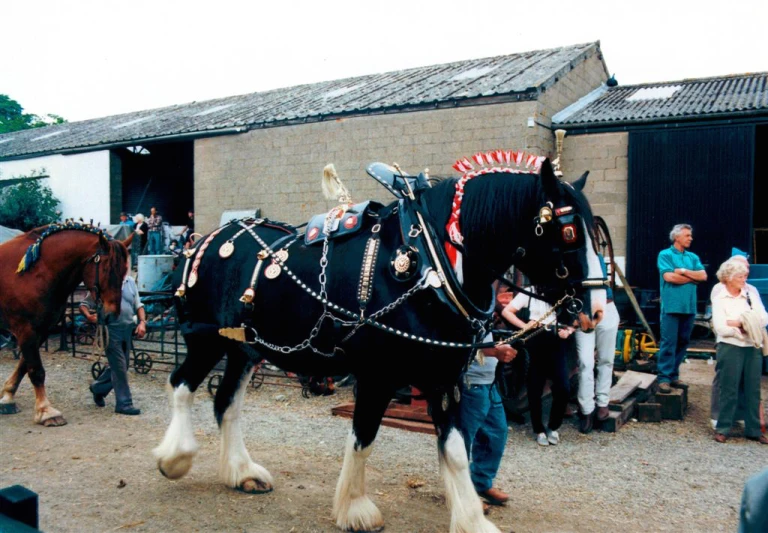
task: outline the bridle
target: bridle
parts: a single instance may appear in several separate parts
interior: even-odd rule
[[[103,316],[103,301],[101,297],[100,280],[100,264],[102,256],[106,255],[101,248],[86,260],[86,264],[91,262],[94,263],[95,272],[94,279],[94,283],[92,288],[88,289],[93,292],[95,296],[96,310],[99,321],[101,324]]]

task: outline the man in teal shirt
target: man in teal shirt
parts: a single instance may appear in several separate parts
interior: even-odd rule
[[[659,380],[659,390],[663,393],[670,393],[672,388],[688,388],[679,378],[679,367],[685,357],[694,323],[697,306],[697,283],[707,280],[707,275],[698,256],[688,250],[693,239],[691,226],[686,224],[677,224],[670,233],[671,247],[659,252],[657,264],[660,275],[661,309],[661,341],[657,365]]]

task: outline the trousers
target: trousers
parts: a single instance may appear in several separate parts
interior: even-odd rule
[[[548,427],[552,430],[556,430],[561,426],[569,398],[570,390],[567,365],[567,341],[560,339],[554,332],[545,332],[533,338],[528,347],[530,362],[527,382],[528,398],[532,425],[535,433],[541,433],[545,431],[542,419],[542,396],[546,380],[551,378],[552,384],[552,405],[550,413]]]
[[[739,385],[743,378],[745,404],[744,417],[745,427],[744,434],[748,437],[757,437],[761,435],[759,415],[760,391],[760,384],[762,372],[762,355],[760,349],[752,347],[742,347],[720,342],[717,346],[717,369],[720,374],[720,411],[717,422],[716,432],[722,434],[728,434],[733,424],[738,403]]]
[[[128,327],[109,327],[109,341],[106,351],[106,355],[109,365],[99,377],[91,386],[92,392],[104,396],[108,395],[113,389],[115,393],[116,409],[120,410],[133,406],[132,397],[128,382],[128,366],[130,357],[132,326]]]
[[[607,407],[609,400],[609,395],[612,384],[613,370],[618,329],[620,320],[615,304],[611,302],[606,305],[603,318],[593,332],[587,333],[578,331],[574,334],[579,358],[579,373],[578,400],[582,414],[588,415],[594,411],[596,403],[598,407]],[[597,357],[597,378],[595,381],[595,350]]]
[[[508,427],[501,397],[495,385],[468,385],[464,384],[462,388],[462,396],[459,405],[459,428],[463,436],[468,456],[470,460],[470,476],[477,492],[483,492],[492,488],[505,448],[508,431]]]
[[[660,346],[657,356],[658,360],[657,365],[659,382],[671,382],[679,379],[679,367],[685,358],[694,324],[695,314],[661,313],[661,337]]]

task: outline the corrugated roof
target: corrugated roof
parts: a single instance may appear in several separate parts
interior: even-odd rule
[[[768,72],[757,73],[637,85],[600,88],[557,114],[552,120],[555,126],[608,126],[618,123],[640,123],[699,118],[715,118],[719,116],[746,115],[752,113],[768,113]],[[594,99],[594,92],[603,90],[603,94]],[[591,95],[594,101],[582,105]]]
[[[542,88],[546,88],[579,63],[599,51],[599,41],[553,49],[471,60],[298,86],[95,119],[0,135],[0,159],[23,157],[81,149],[97,149],[101,146],[119,143],[139,143],[175,135],[202,136],[230,131],[234,128],[246,129],[320,120],[342,115],[392,112],[455,102],[471,104],[473,99],[526,93],[534,100]]]

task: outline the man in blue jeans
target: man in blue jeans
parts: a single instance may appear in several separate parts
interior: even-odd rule
[[[506,363],[512,361],[517,354],[515,349],[507,345],[481,350],[483,357],[477,357],[470,366],[462,381],[462,393],[459,405],[459,428],[463,436],[470,464],[470,476],[478,494],[491,505],[503,505],[509,498],[508,494],[492,486],[499,467],[507,440],[508,427],[502,399],[494,382],[498,362]],[[490,333],[485,341],[493,341]]]
[[[659,379],[659,390],[663,393],[670,393],[672,387],[687,389],[687,385],[679,379],[679,368],[686,354],[697,308],[697,283],[706,281],[707,275],[698,256],[689,251],[693,238],[691,225],[685,224],[676,224],[670,233],[671,246],[659,253],[657,263],[660,276],[661,308],[661,339],[657,367]]]

